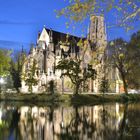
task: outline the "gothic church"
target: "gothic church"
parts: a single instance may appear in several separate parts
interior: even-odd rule
[[[27,57],[23,66],[23,72],[22,76],[25,75],[27,76],[30,65],[32,65],[34,59],[36,60],[37,64],[37,69],[34,76],[37,80],[38,81],[37,85],[33,85],[33,92],[36,93],[40,93],[45,91],[45,88],[48,83],[48,82],[52,80],[56,82],[56,87],[58,91],[63,92],[71,92],[72,90],[69,85],[70,81],[66,78],[60,78],[61,74],[61,70],[55,70],[55,67],[59,61],[63,58],[68,58],[66,57],[72,58],[79,57],[81,52],[81,51],[77,43],[81,38],[76,36],[70,35],[52,30],[53,29],[48,29],[44,27],[41,33],[38,33],[37,43],[36,46],[31,49],[29,54]],[[90,53],[95,51],[102,52],[97,54],[98,55],[98,59],[100,59],[100,63],[95,65],[94,66],[97,72],[97,76],[96,80],[89,80],[88,87],[89,87],[88,91],[91,92],[97,93],[99,90],[99,80],[102,74],[102,66],[104,62],[103,61],[103,54],[106,48],[107,44],[107,38],[105,25],[103,16],[91,16],[90,21],[89,32],[86,38],[82,38],[83,39],[87,39],[88,41],[89,48],[86,54],[85,61],[86,65],[90,59],[92,59],[94,53]],[[29,88],[26,84],[26,83],[23,77],[22,79],[22,83],[21,92],[25,93],[28,92],[28,88]],[[64,42],[68,42],[68,46],[61,43]]]

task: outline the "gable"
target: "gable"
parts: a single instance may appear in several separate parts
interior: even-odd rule
[[[43,29],[40,36],[38,40],[38,42],[45,42],[48,47],[50,40],[50,39],[49,35],[45,29],[44,27]]]

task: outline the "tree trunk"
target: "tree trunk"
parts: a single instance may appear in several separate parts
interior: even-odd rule
[[[2,87],[0,82],[0,94],[2,91]]]
[[[127,86],[128,88],[125,75],[122,71],[121,74],[121,75],[123,83],[125,93],[128,94],[128,91]]]
[[[33,90],[31,85],[31,92],[32,94],[32,90]]]
[[[32,85],[30,85],[29,88],[29,92],[32,93]]]
[[[126,81],[123,81],[124,86],[124,90],[126,94],[128,94],[127,85]]]
[[[79,91],[79,84],[77,84],[75,85],[74,94],[77,95]]]

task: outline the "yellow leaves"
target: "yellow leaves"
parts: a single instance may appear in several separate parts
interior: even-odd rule
[[[93,59],[92,58],[89,62],[89,65],[93,65],[94,63]]]
[[[124,59],[125,55],[122,53],[120,54],[119,55],[119,59]]]
[[[69,1],[69,5],[61,10],[56,12],[57,13],[57,17],[61,16],[65,16],[66,17],[72,21],[77,22],[81,22],[85,20],[87,16],[88,17],[89,17],[93,14],[98,13],[99,15],[104,14],[107,12],[111,12],[115,14],[119,15],[117,21],[119,21],[115,23],[116,26],[120,26],[125,27],[132,25],[136,20],[139,20],[139,16],[140,10],[137,0],[136,1],[132,0],[107,0],[99,0],[101,1],[95,0],[67,0]],[[66,24],[66,28],[69,28],[69,26],[70,25]],[[132,22],[129,22],[130,19],[132,19]],[[128,28],[127,30],[129,30]]]
[[[119,3],[122,4],[123,0],[119,0]]]
[[[81,1],[79,0],[74,0],[75,3],[79,3]]]
[[[126,28],[126,32],[128,32],[133,29],[135,28],[133,26],[129,26],[127,27]]]
[[[137,9],[137,10],[133,12],[126,16],[124,20],[122,21],[125,22],[129,20],[132,19],[134,20],[134,19],[140,12],[140,8]]]
[[[70,49],[69,48],[68,46],[60,45],[61,50],[63,47],[64,52],[66,52]]]
[[[83,45],[83,40],[81,38],[77,44],[77,46],[82,47]]]
[[[106,10],[110,11],[112,8],[113,7],[112,4],[109,4],[108,9]]]
[[[120,11],[123,9],[120,7],[116,7],[117,10]]]
[[[130,5],[133,3],[129,1],[127,4]]]
[[[76,16],[71,16],[71,19],[77,22],[83,19],[81,18],[83,17]]]
[[[112,40],[110,43],[110,46],[114,46],[114,42]]]
[[[88,40],[83,40],[81,38],[77,44],[77,46],[79,46],[81,48],[86,48],[88,45]]]
[[[81,12],[81,8],[80,4],[77,3],[75,4],[73,6],[72,5],[70,9],[73,13],[74,12],[80,13]]]
[[[84,46],[87,45],[88,41],[89,40],[84,40]]]
[[[69,29],[69,22],[67,22],[65,24],[67,29],[68,27]]]
[[[63,15],[65,11],[65,9],[62,9],[61,11],[61,15]]]
[[[97,55],[97,51],[92,51],[91,54],[92,57],[95,57]]]
[[[82,11],[84,13],[85,10],[87,12],[88,8],[89,10],[90,5],[87,4],[89,3],[83,3],[77,2],[79,3],[76,3],[69,8],[70,11],[76,14],[80,14]]]

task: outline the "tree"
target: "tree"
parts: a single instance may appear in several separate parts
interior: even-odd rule
[[[127,49],[128,44],[126,43],[128,42],[126,42],[121,39],[117,39],[111,42],[109,47],[111,52],[110,51],[110,55],[109,57],[110,63],[112,63],[114,67],[116,67],[118,70],[120,74],[121,78],[123,82],[123,84],[124,90],[127,95],[128,91],[128,82],[127,78],[133,66],[132,63],[133,65],[133,60],[131,58]]]
[[[117,39],[111,42],[109,46],[109,49],[110,53],[108,57],[109,57],[110,63],[112,63],[119,71],[121,78],[123,82],[125,92],[127,93],[127,88],[133,88],[138,89],[140,86],[140,72],[139,74],[140,68],[140,61],[139,63],[140,57],[140,38],[140,33],[138,30],[138,32],[133,34],[129,43],[126,42],[121,39]]]
[[[140,1],[128,0],[118,0],[120,1],[114,0],[108,0],[110,1],[104,0],[66,0],[69,1],[69,5],[60,10],[57,11],[57,15],[60,16],[64,15],[64,16],[68,18],[72,21],[82,21],[87,18],[88,18],[92,15],[96,15],[96,14],[100,15],[104,15],[109,13],[118,15],[118,19],[116,24],[115,22],[115,26],[127,27],[128,31],[131,28],[134,22],[139,21],[140,17]]]
[[[137,31],[139,32],[133,34],[129,43],[128,46],[127,51],[128,49],[129,55],[129,56],[132,62],[133,62],[132,65],[131,71],[129,72],[128,79],[128,84],[130,88],[133,88],[138,89],[140,86],[140,72],[139,74],[140,68],[140,60],[139,62],[140,58],[140,31]]]
[[[14,59],[16,60],[11,60],[10,67],[10,73],[12,77],[14,87],[15,87],[17,91],[19,91],[19,87],[21,87],[21,81],[22,67],[24,63],[26,55],[26,54],[22,49],[22,51],[17,53],[17,54],[14,55]]]
[[[7,50],[4,50],[0,49],[0,77],[4,77],[8,75],[9,73],[10,63],[11,57],[10,56],[11,52]]]
[[[38,81],[36,77],[34,76],[36,76],[37,64],[36,60],[34,59],[32,59],[32,63],[30,63],[30,66],[28,70],[28,73],[25,74],[25,82],[29,87],[29,92],[31,92],[32,94],[33,86],[34,86],[38,84]]]
[[[7,50],[4,50],[0,49],[0,79],[7,76],[9,73],[10,63],[11,57],[10,56],[11,52]],[[1,91],[1,82],[0,84],[0,93]]]
[[[50,80],[52,81],[49,81],[46,88],[47,88],[47,92],[51,92],[49,93],[54,94],[56,89],[56,84],[54,80]]]
[[[100,86],[100,92],[104,93],[103,94],[107,92],[108,92],[109,86],[108,80],[105,76],[101,79]]]
[[[88,46],[86,41],[80,40],[78,43],[79,48],[80,46],[81,52],[81,56],[78,57],[78,56],[74,58],[63,58],[60,62],[59,60],[57,67],[56,65],[56,69],[58,69],[62,71],[61,77],[65,76],[69,77],[71,81],[74,86],[74,94],[78,94],[79,90],[80,87],[82,83],[84,83],[90,78],[95,79],[96,72],[95,69],[92,68],[92,65],[86,64],[85,65],[85,61],[84,58],[87,51],[87,48]]]

